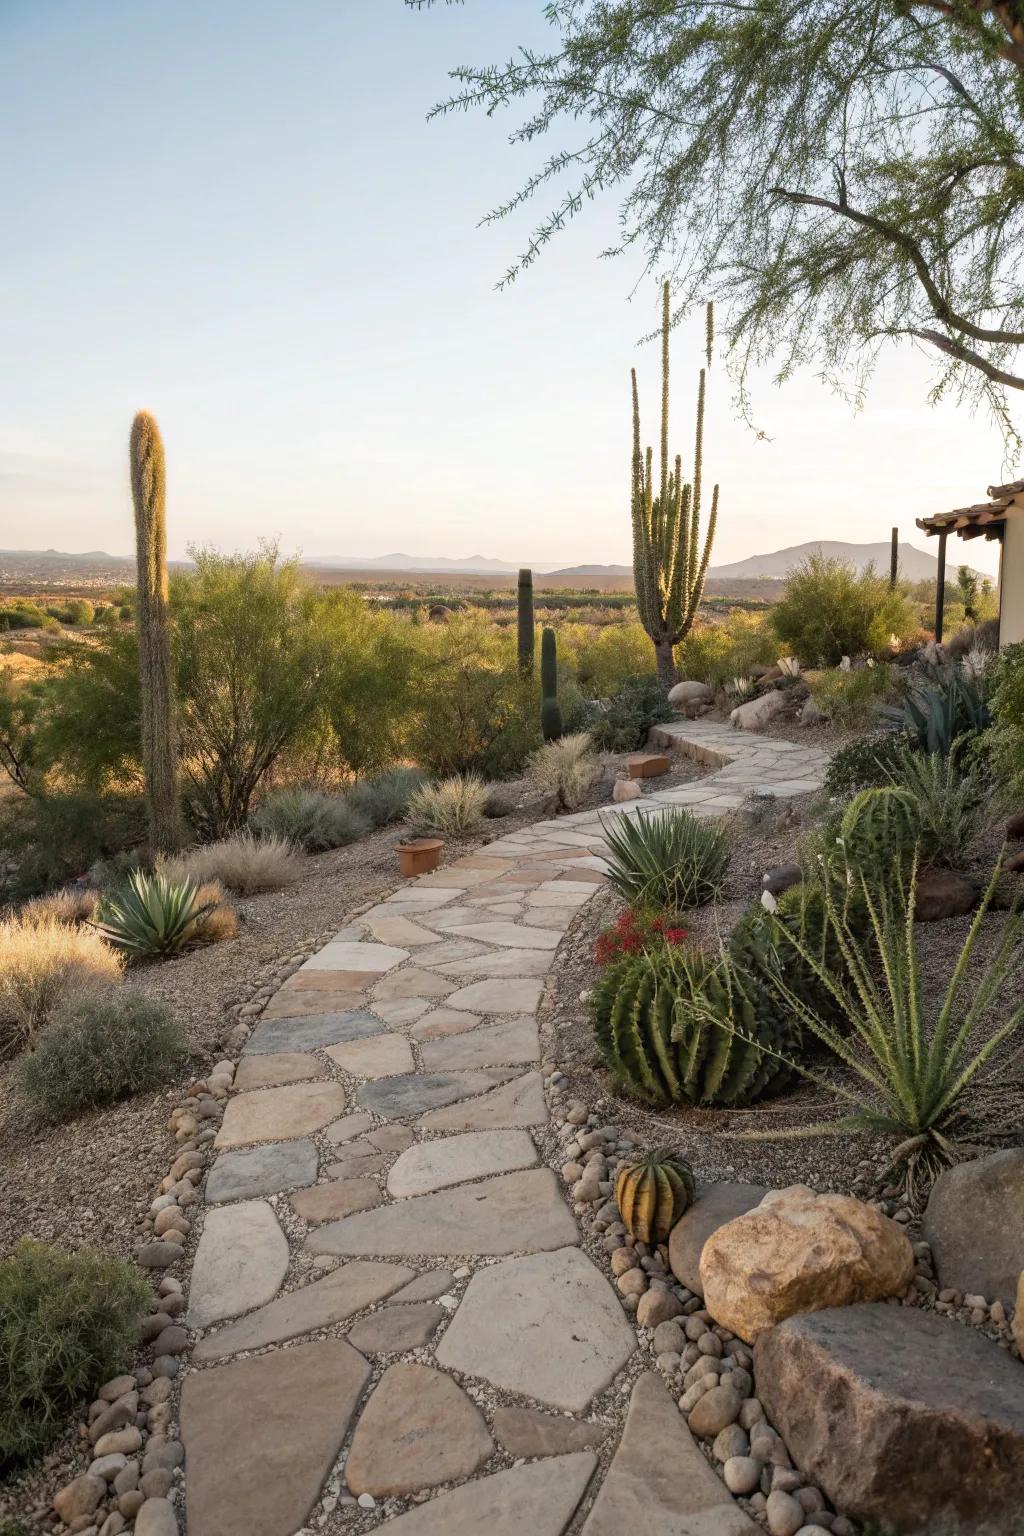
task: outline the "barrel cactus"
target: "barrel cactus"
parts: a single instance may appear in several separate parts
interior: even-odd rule
[[[799,1048],[799,1027],[783,1013],[763,1006],[765,993],[740,985],[727,962],[701,952],[666,951],[635,956],[607,969],[594,986],[590,1002],[596,1041],[607,1066],[622,1085],[652,1103],[682,1102],[718,1107],[741,1106],[782,1089],[791,1078],[789,1059]]]
[[[886,882],[892,874],[907,873],[920,832],[920,819],[915,799],[908,791],[894,787],[864,789],[854,796],[842,817],[838,839],[848,866],[870,884]]]
[[[615,1197],[621,1219],[632,1237],[650,1246],[666,1242],[672,1229],[695,1199],[695,1185],[691,1165],[673,1149],[664,1147],[651,1150],[623,1163],[615,1178]]]

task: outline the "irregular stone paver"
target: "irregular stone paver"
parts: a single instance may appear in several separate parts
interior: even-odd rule
[[[447,1000],[449,1006],[454,1009],[487,1013],[510,1014],[533,1012],[538,1006],[543,984],[540,979],[511,977],[503,979],[489,979],[472,983],[452,993]]]
[[[575,1221],[561,1197],[554,1174],[545,1168],[507,1174],[480,1183],[420,1196],[358,1214],[321,1228],[309,1236],[306,1249],[314,1253],[393,1255],[419,1254],[441,1256],[452,1254],[504,1255],[523,1250],[534,1251],[558,1248],[579,1241]]]
[[[326,1074],[323,1065],[313,1053],[293,1052],[254,1054],[243,1058],[237,1066],[233,1085],[236,1093],[266,1087],[281,1086],[300,1081],[322,1077]]]
[[[345,1479],[350,1491],[357,1495],[368,1493],[376,1497],[406,1494],[471,1475],[491,1454],[494,1446],[480,1410],[452,1379],[426,1365],[401,1363],[388,1368],[360,1416],[346,1462]]]
[[[399,915],[391,915],[393,909],[385,903],[384,913],[376,917],[364,916],[363,921],[375,939],[381,942],[407,948],[411,948],[437,943],[438,935],[410,919]]]
[[[655,1374],[642,1375],[633,1390],[624,1435],[583,1530],[584,1536],[621,1536],[624,1531],[643,1530],[646,1536],[756,1536],[760,1528],[744,1514],[702,1455],[678,1409]]]
[[[366,1136],[366,1141],[385,1153],[400,1153],[413,1144],[415,1138],[412,1131],[406,1126],[395,1124],[377,1128],[369,1131]]]
[[[228,1102],[214,1145],[219,1148],[241,1146],[253,1143],[280,1141],[304,1136],[323,1127],[340,1116],[346,1105],[345,1093],[340,1084],[332,1082],[312,1082],[254,1091],[238,1096]]]
[[[426,1017],[419,1020],[410,1032],[415,1039],[422,1041],[444,1038],[473,1029],[480,1023],[480,1016],[443,1007],[432,1010]]]
[[[364,1353],[404,1352],[426,1345],[446,1315],[443,1309],[429,1302],[388,1306],[355,1323],[347,1336],[353,1346]]]
[[[386,1001],[413,997],[424,998],[445,997],[455,989],[455,983],[436,973],[414,965],[386,976],[374,986],[373,995],[375,1001]]]
[[[435,1300],[449,1291],[454,1282],[454,1276],[446,1269],[436,1269],[425,1272],[395,1294],[392,1299],[396,1303],[428,1301]]]
[[[358,1090],[356,1097],[360,1104],[385,1118],[400,1118],[454,1102],[474,1094],[481,1094],[508,1075],[494,1069],[480,1071],[439,1074],[408,1074],[366,1084]]]
[[[214,1208],[208,1210],[193,1265],[187,1319],[190,1327],[203,1327],[261,1305],[275,1295],[286,1273],[289,1260],[289,1246],[271,1206],[260,1199]]]
[[[635,1351],[637,1339],[606,1279],[577,1247],[567,1247],[551,1253],[534,1252],[479,1271],[470,1282],[461,1305],[437,1349],[438,1362],[469,1375],[482,1377],[497,1386],[575,1413],[583,1412],[595,1394],[604,1388]],[[523,1243],[519,1247],[536,1249],[539,1245]]]
[[[368,1176],[338,1179],[296,1192],[289,1201],[297,1215],[314,1224],[337,1220],[355,1212],[372,1208],[380,1204],[382,1197],[376,1181]]]
[[[425,1130],[468,1130],[504,1127],[530,1127],[545,1125],[549,1118],[543,1091],[543,1082],[539,1072],[529,1072],[477,1098],[425,1115],[418,1124]]]
[[[195,1347],[192,1358],[199,1363],[277,1343],[341,1322],[408,1286],[413,1280],[413,1271],[404,1265],[355,1260],[338,1268],[326,1277],[281,1296],[243,1319],[203,1338]]]
[[[399,1035],[383,1034],[378,1036],[329,1047],[326,1053],[342,1070],[360,1077],[375,1079],[411,1072],[415,1065],[409,1043]]]
[[[300,968],[300,973],[316,970],[341,970],[381,974],[409,958],[409,951],[395,946],[357,941],[331,941]]]
[[[431,999],[415,996],[380,1001],[374,1000],[374,1011],[379,1018],[390,1026],[398,1027],[415,1022],[431,1007]]]
[[[336,1145],[344,1144],[372,1129],[374,1124],[373,1118],[364,1112],[357,1112],[343,1117],[327,1127],[323,1133],[327,1140]]]
[[[570,1418],[537,1410],[510,1406],[498,1406],[493,1413],[493,1433],[500,1444],[515,1458],[543,1457],[596,1448],[608,1437],[610,1426],[598,1423],[580,1422]]]
[[[543,949],[553,950],[557,945],[557,936],[534,930],[526,930],[512,922],[499,921],[489,922],[479,921],[447,929],[458,937],[474,938],[490,944],[530,950]]]
[[[396,1536],[524,1536],[562,1536],[579,1504],[597,1463],[593,1453],[582,1452],[509,1469],[468,1483],[384,1524]]]
[[[537,1153],[532,1139],[525,1130],[510,1129],[471,1133],[423,1142],[408,1149],[397,1159],[388,1176],[388,1191],[394,1198],[401,1198],[426,1193],[470,1180],[533,1166],[537,1161]]]
[[[513,950],[493,950],[473,957],[437,962],[437,969],[455,980],[467,977],[496,978],[505,977],[533,978],[546,976],[551,964],[552,958],[550,950],[517,949]]]
[[[211,1204],[256,1197],[316,1183],[318,1168],[318,1154],[314,1144],[306,1139],[287,1142],[255,1147],[249,1150],[223,1152],[217,1158],[206,1181],[205,1198]]]
[[[360,1140],[347,1146],[340,1155],[338,1161],[328,1165],[325,1171],[329,1179],[346,1179],[379,1172],[383,1166],[385,1159],[385,1154],[366,1141]]]
[[[359,973],[347,973],[351,978],[347,983],[341,972],[312,972],[304,979],[298,974],[275,995],[267,1005],[262,1016],[261,1023],[283,1019],[295,1020],[315,1015],[349,1013],[358,1011],[365,1005],[367,977]],[[313,981],[325,982],[329,980],[332,986],[313,987],[308,984]]]
[[[535,1062],[540,1053],[537,1023],[533,1016],[525,1016],[424,1044],[420,1052],[425,1069],[441,1071],[504,1064],[523,1064]]]
[[[183,1388],[180,1415],[188,1470],[186,1491],[189,1536],[290,1536],[302,1526],[317,1500],[325,1478],[337,1456],[370,1370],[365,1360],[344,1341],[333,1338],[187,1375]]]
[[[380,1022],[366,1011],[318,1012],[300,1017],[262,1019],[257,1025],[245,1046],[245,1055],[282,1052],[313,1051],[326,1046],[375,1034],[380,1032]]]

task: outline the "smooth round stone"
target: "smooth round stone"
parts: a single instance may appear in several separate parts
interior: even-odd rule
[[[736,1422],[728,1425],[716,1435],[713,1445],[713,1453],[717,1461],[724,1463],[731,1458],[748,1455],[749,1449],[749,1441],[747,1435]]]
[[[655,1329],[652,1344],[655,1353],[660,1355],[670,1353],[681,1355],[685,1347],[685,1334],[677,1322],[670,1320],[658,1325]]]
[[[722,1430],[736,1421],[742,1404],[742,1398],[729,1385],[717,1385],[703,1396],[690,1413],[688,1421],[691,1432],[703,1438],[714,1438]]]
[[[801,1504],[791,1495],[780,1490],[775,1490],[767,1496],[766,1517],[770,1536],[796,1536],[804,1525],[806,1512]]]
[[[748,1495],[757,1491],[761,1472],[761,1463],[754,1458],[746,1455],[736,1455],[726,1460],[723,1469],[723,1477],[727,1488],[736,1495]]]

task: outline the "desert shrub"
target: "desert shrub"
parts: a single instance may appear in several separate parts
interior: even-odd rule
[[[12,919],[0,923],[0,1057],[32,1041],[37,1033],[50,1019],[59,1005],[80,993],[96,991],[120,981],[124,960],[93,929],[72,926],[50,920],[30,921]]]
[[[892,591],[886,579],[869,568],[859,573],[848,563],[814,554],[789,575],[785,596],[771,611],[771,623],[785,650],[792,653],[806,666],[836,666],[845,654],[851,657],[883,652],[891,647],[893,638],[900,643],[917,629],[917,615],[913,604],[900,590]]]
[[[335,757],[350,773],[361,776],[376,773],[404,755],[422,658],[418,632],[410,623],[370,607],[358,594],[340,587],[322,593],[319,620],[327,646],[323,677],[324,708],[333,732]]]
[[[777,637],[765,616],[736,610],[723,621],[698,621],[677,648],[676,657],[681,673],[687,678],[703,682],[714,688],[723,687],[735,677],[747,677],[755,666],[772,666],[777,659],[779,648]]]
[[[648,815],[628,814],[604,821],[604,834],[609,847],[607,879],[614,889],[632,906],[676,912],[714,900],[721,890],[729,864],[731,841],[727,830],[716,820],[699,818],[683,807],[674,807]]]
[[[839,856],[870,888],[877,888],[890,878],[893,872],[911,863],[919,833],[919,821],[914,797],[906,791],[890,785],[882,788],[865,789],[857,793],[843,812],[836,841]]]
[[[358,808],[349,794],[329,794],[315,789],[298,787],[276,790],[261,803],[253,818],[253,824],[264,839],[287,842],[308,852],[316,852],[344,846],[366,835],[371,829],[371,819]],[[202,861],[209,850],[204,849],[193,855]]]
[[[538,682],[519,674],[514,634],[497,629],[480,614],[454,614],[446,624],[419,626],[421,654],[417,679],[416,713],[410,736],[410,755],[431,774],[442,777],[471,772],[498,779],[518,774],[530,753],[541,743]]]
[[[159,861],[159,870],[171,880],[201,883],[215,881],[239,895],[250,895],[281,889],[299,879],[303,871],[303,861],[289,840],[279,835],[254,836],[251,832],[240,832],[230,837]]]
[[[901,761],[904,743],[893,732],[861,737],[841,747],[832,756],[825,774],[824,787],[830,796],[846,798],[863,788],[880,787],[889,782],[889,771]]]
[[[952,756],[916,753],[904,747],[900,760],[890,771],[890,781],[897,791],[909,796],[913,806],[913,827],[923,860],[953,865],[963,858],[976,834],[988,786],[986,778],[980,770],[954,761]]]
[[[929,677],[911,688],[900,706],[881,706],[880,715],[889,728],[901,733],[914,749],[929,754],[939,753],[944,756],[960,752],[971,739],[991,725],[992,719],[988,706],[989,678],[968,673],[962,665],[946,665],[932,669]]]
[[[239,922],[237,913],[227,900],[223,886],[217,880],[200,884],[197,890],[197,902],[205,911],[196,929],[195,942],[202,944],[219,943],[235,938],[238,932]]]
[[[139,1326],[150,1298],[150,1287],[135,1264],[84,1248],[73,1254],[25,1238],[0,1263],[0,1377],[5,1385],[0,1395],[0,1466],[21,1460],[42,1451],[57,1436],[70,1409],[127,1366],[137,1345]]]
[[[372,776],[357,783],[350,792],[350,800],[375,828],[402,819],[414,793],[425,784],[425,777],[421,770],[409,767],[399,767]]]
[[[1018,798],[1024,795],[1024,643],[1008,645],[1001,653],[992,675],[991,707],[994,724],[991,733],[991,761],[994,774],[1010,795]]]
[[[212,910],[213,902],[201,902],[197,884],[191,879],[176,881],[161,873],[150,875],[140,870],[132,874],[126,887],[105,897],[98,914],[97,931],[110,943],[135,958],[147,958],[177,954],[197,939],[204,920]]]
[[[672,718],[674,713],[668,703],[665,690],[654,675],[631,678],[609,701],[600,714],[595,715],[591,729],[596,747],[612,752],[626,752],[636,750],[645,745],[651,728]]]
[[[560,668],[573,675],[582,693],[591,698],[607,697],[615,693],[630,679],[647,673],[651,666],[651,643],[641,624],[635,619],[596,628],[591,625],[561,625],[557,631]]]
[[[20,1059],[14,1073],[14,1089],[38,1119],[55,1121],[159,1086],[173,1078],[186,1054],[182,1028],[164,1005],[125,989],[104,997],[80,1000],[67,1008],[38,1035],[33,1049]]]
[[[799,1049],[799,1032],[782,1009],[768,1015],[735,986],[728,967],[721,960],[683,946],[666,946],[615,963],[600,974],[591,993],[590,1008],[598,1050],[619,1084],[651,1103],[685,1102],[713,1106],[735,1106],[750,1103],[784,1087],[793,1074],[780,1055]]]
[[[60,890],[28,900],[20,907],[18,915],[21,922],[28,924],[40,924],[57,923],[67,925],[79,925],[91,922],[96,913],[101,894],[98,890],[86,887],[67,887]]]
[[[454,836],[458,836],[474,831],[481,823],[486,813],[489,795],[488,785],[477,775],[470,773],[450,777],[435,784],[424,785],[411,796],[406,813],[407,822],[416,830]]]
[[[97,794],[85,792],[48,792],[23,798],[10,805],[0,827],[0,844],[16,864],[9,884],[15,896],[30,896],[60,885],[87,872],[97,860],[106,859],[138,843],[145,837],[145,813],[141,795]]]
[[[892,697],[896,685],[889,666],[880,665],[852,668],[848,671],[832,668],[810,682],[811,694],[818,706],[836,726],[846,729],[862,728],[876,718],[879,704]]]
[[[557,795],[560,806],[567,811],[573,811],[582,803],[602,770],[594,754],[591,737],[586,732],[563,736],[557,740],[546,743],[533,754],[528,763],[528,776],[534,787],[546,793]]]

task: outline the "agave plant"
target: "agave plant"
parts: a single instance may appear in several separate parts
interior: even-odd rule
[[[992,723],[987,701],[987,678],[966,672],[956,664],[934,668],[929,680],[911,690],[900,706],[881,706],[880,715],[889,727],[902,732],[917,750],[948,757],[953,752],[960,738],[977,734]]]
[[[100,921],[95,924],[99,933],[113,945],[136,957],[150,957],[177,953],[198,936],[205,918],[212,912],[216,903],[211,901],[203,902],[196,883],[190,879],[175,882],[160,874],[150,875],[136,869],[131,875],[127,888],[107,898],[100,911]]]
[[[986,1099],[994,1104],[1000,1092],[986,1068],[1024,1022],[1024,1001],[1016,1002],[1009,985],[1019,962],[1024,914],[1018,907],[1007,915],[997,944],[968,998],[968,977],[981,928],[999,882],[1003,859],[998,861],[940,1002],[924,992],[915,924],[916,858],[908,886],[874,888],[861,878],[858,909],[868,916],[865,936],[840,909],[831,886],[824,886],[825,919],[839,956],[838,967],[828,965],[821,954],[790,933],[788,938],[833,1004],[839,1023],[828,1022],[790,986],[783,971],[767,979],[779,1002],[849,1070],[845,1080],[821,1077],[795,1061],[794,1068],[850,1106],[850,1113],[827,1124],[802,1129],[801,1133],[875,1132],[898,1139],[892,1158],[904,1176],[909,1196],[915,1199],[920,1185],[958,1157],[958,1143],[995,1130],[1008,1133],[1005,1101],[997,1105],[997,1118],[988,1124]],[[759,1040],[762,1049],[771,1050],[771,1043]]]
[[[601,822],[610,851],[608,879],[613,888],[634,908],[651,907],[676,911],[714,901],[721,890],[730,857],[730,835],[717,821],[701,819],[683,807],[674,807],[649,815],[621,815],[614,824]]]

